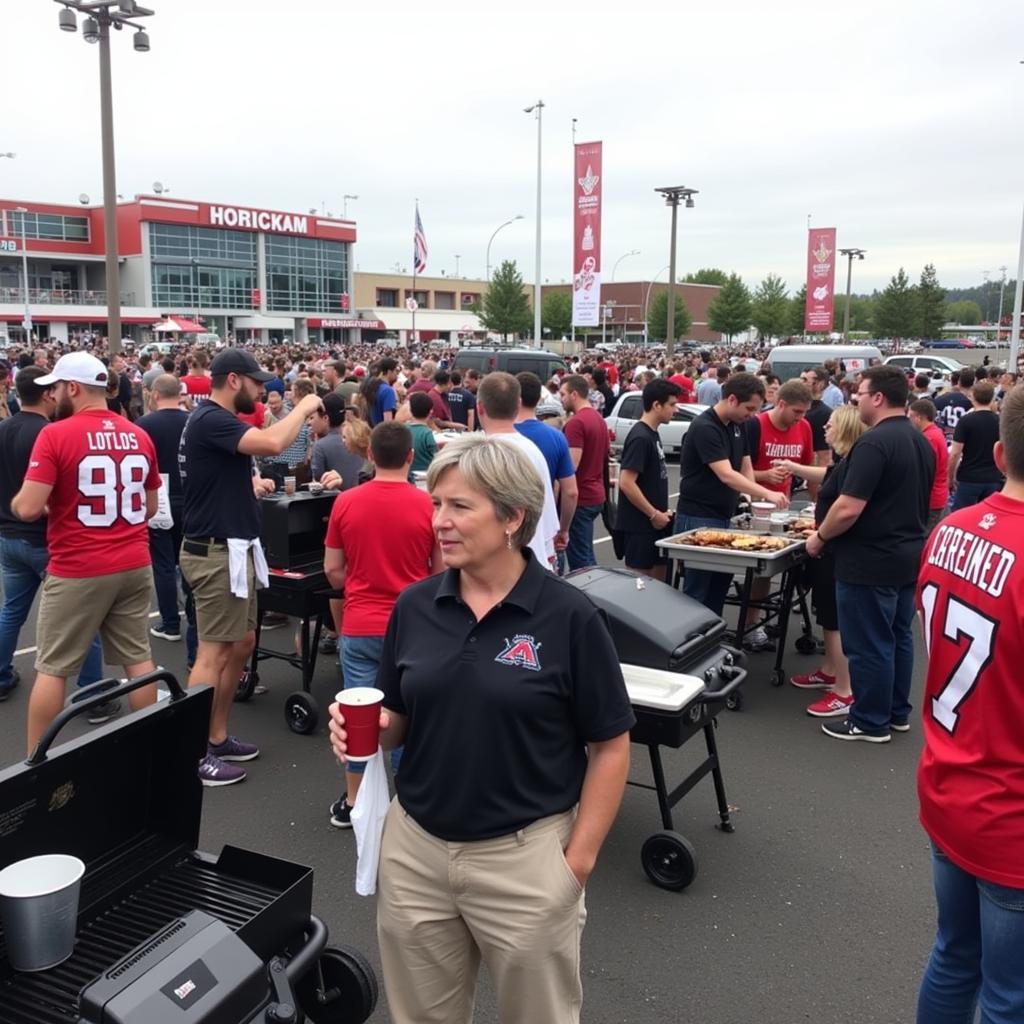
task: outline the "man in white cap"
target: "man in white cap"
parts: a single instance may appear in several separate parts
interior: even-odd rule
[[[49,560],[38,614],[36,676],[28,710],[28,748],[30,752],[63,704],[66,678],[79,670],[95,634],[101,632],[106,661],[122,665],[129,679],[153,671],[147,621],[153,584],[146,520],[156,512],[160,479],[154,446],[148,435],[123,418],[109,412],[106,403],[107,370],[99,360],[84,351],[61,356],[51,374],[37,379],[37,386],[55,386],[56,421],[42,429],[33,447],[23,485],[11,502],[12,513],[23,521],[33,521],[48,513],[47,537]],[[156,686],[147,686],[129,695],[134,709],[154,701]]]

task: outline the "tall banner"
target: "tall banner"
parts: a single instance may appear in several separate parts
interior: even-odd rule
[[[809,333],[829,333],[833,330],[836,235],[836,228],[813,228],[809,230],[807,262],[805,321],[805,331]]]
[[[602,166],[602,142],[575,144],[574,206],[573,325],[596,326],[600,323]]]

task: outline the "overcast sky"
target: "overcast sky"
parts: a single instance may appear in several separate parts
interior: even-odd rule
[[[359,194],[347,212],[358,221],[357,268],[366,271],[411,266],[414,198],[418,197],[429,248],[428,272],[464,276],[483,276],[487,240],[500,222],[524,214],[494,241],[491,264],[515,258],[528,281],[533,279],[537,124],[522,108],[543,97],[543,277],[558,282],[571,274],[571,118],[578,118],[578,141],[604,140],[604,274],[626,251],[641,250],[618,267],[618,281],[650,278],[668,263],[669,213],[652,189],[683,184],[700,190],[694,210],[680,211],[679,273],[705,265],[738,271],[751,286],[772,271],[797,287],[804,275],[807,224],[838,227],[838,245],[865,247],[869,256],[855,268],[855,292],[883,286],[901,264],[914,279],[931,260],[945,286],[977,284],[985,271],[1015,275],[1024,187],[1024,134],[1019,129],[1024,84],[1024,18],[1020,0],[894,0],[851,3],[745,0],[698,4],[632,2],[406,3],[329,0],[152,0],[151,53],[134,53],[128,33],[113,37],[118,191],[129,197],[162,180],[176,197],[300,212],[316,205],[340,215],[344,193]],[[60,33],[52,0],[4,0],[3,95],[0,147],[18,158],[0,161],[0,198],[73,202],[82,191],[101,201],[97,52],[77,35]]]

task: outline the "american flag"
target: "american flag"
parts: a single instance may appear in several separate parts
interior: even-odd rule
[[[426,271],[427,249],[425,235],[417,204],[415,216],[414,247],[414,266],[416,274],[422,274]]]

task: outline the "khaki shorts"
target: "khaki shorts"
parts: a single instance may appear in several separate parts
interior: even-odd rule
[[[43,584],[38,616],[36,671],[50,675],[66,678],[78,672],[97,631],[101,635],[106,663],[129,666],[152,660],[149,636],[149,615],[153,590],[152,567],[146,566],[138,569],[85,578],[67,578],[48,574]]]
[[[257,618],[257,593],[251,552],[247,558],[247,579],[249,595],[247,599],[238,598],[231,593],[227,546],[223,544],[184,541],[180,554],[180,570],[193,592],[199,640],[214,642],[236,642],[244,640],[247,633],[255,630]],[[186,550],[186,545],[199,544],[207,548],[207,555],[197,555]]]

